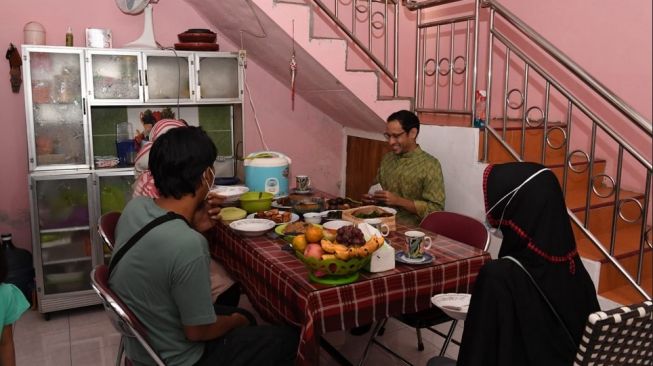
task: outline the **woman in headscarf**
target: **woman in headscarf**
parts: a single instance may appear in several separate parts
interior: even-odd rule
[[[483,186],[488,223],[502,232],[503,238],[498,259],[484,266],[477,277],[465,325],[457,365],[521,365],[572,365],[588,315],[599,309],[594,286],[579,257],[561,188],[553,172],[536,163],[508,163],[488,166],[485,171]]]

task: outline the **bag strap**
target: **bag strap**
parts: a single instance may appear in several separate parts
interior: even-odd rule
[[[529,272],[518,260],[511,256],[505,256],[501,258],[504,258],[510,260],[515,263],[526,273],[528,277],[531,281],[554,315],[562,326],[571,343],[574,348],[578,348],[569,330],[566,325],[553,306],[547,297]]]
[[[187,223],[186,219],[182,216],[174,212],[170,211],[165,214],[156,218],[151,221],[130,238],[125,245],[121,246],[118,250],[112,257],[109,267],[109,274],[130,248],[134,246],[143,236],[155,227],[168,221],[176,219],[181,219]]]

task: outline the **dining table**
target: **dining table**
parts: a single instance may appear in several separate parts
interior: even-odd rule
[[[271,323],[294,325],[301,330],[296,365],[318,365],[321,336],[328,332],[345,330],[379,321],[392,316],[419,311],[432,306],[431,297],[440,293],[470,293],[480,268],[491,259],[489,253],[427,230],[397,223],[396,228],[386,237],[386,241],[398,251],[404,248],[404,233],[409,230],[420,230],[432,238],[432,246],[426,251],[434,258],[431,262],[418,265],[395,262],[395,268],[384,272],[371,273],[361,269],[358,279],[352,283],[339,285],[326,285],[313,282],[309,279],[309,270],[303,262],[298,259],[288,243],[272,231],[257,237],[242,236],[222,223],[218,223],[210,240],[211,254],[219,260],[229,272],[241,285],[253,306],[263,319]]]

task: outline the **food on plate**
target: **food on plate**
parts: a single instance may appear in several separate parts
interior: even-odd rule
[[[394,215],[386,211],[380,209],[376,209],[368,213],[358,212],[353,214],[354,217],[361,219],[375,218],[386,217],[390,217]]]
[[[352,225],[347,225],[349,226],[344,226],[338,229],[336,235],[336,242],[347,245],[360,245],[365,243],[364,235],[361,230],[357,227]]]
[[[294,237],[292,243],[293,248],[298,251],[303,252],[306,248],[308,244],[307,239],[306,241],[306,236],[302,234],[301,234]]]
[[[273,221],[276,223],[285,223],[291,221],[291,213],[287,211],[281,211],[277,209],[272,209],[265,211],[260,211],[255,214],[255,218],[268,219]]]
[[[298,221],[291,223],[286,226],[283,232],[286,235],[294,235],[305,234],[306,230],[311,224],[299,221]]]
[[[309,243],[319,243],[323,236],[323,229],[317,226],[311,226],[307,228],[305,233],[306,239]]]
[[[310,257],[315,258],[319,260],[321,260],[324,253],[324,252],[320,244],[312,243],[308,244],[304,252],[304,256],[306,257]]]
[[[342,219],[342,211],[340,210],[330,210],[332,211],[328,211],[326,217],[327,220],[338,220]]]
[[[360,203],[352,200],[348,198],[337,197],[337,198],[330,199],[326,202],[328,210],[344,210],[352,208],[359,207]],[[338,219],[340,218],[342,217],[338,217]]]

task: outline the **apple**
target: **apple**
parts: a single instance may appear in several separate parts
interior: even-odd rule
[[[320,245],[321,244],[311,243],[306,246],[306,247],[304,251],[304,256],[307,257],[315,258],[316,259],[321,260],[322,256],[325,253]]]

